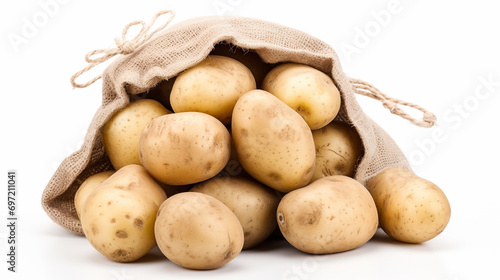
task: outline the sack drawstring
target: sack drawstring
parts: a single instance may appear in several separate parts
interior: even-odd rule
[[[372,85],[364,81],[357,79],[350,78],[350,81],[353,87],[355,93],[369,97],[382,102],[383,106],[388,109],[391,113],[399,116],[409,121],[413,124],[422,127],[429,128],[436,124],[437,119],[435,115],[427,110],[415,104],[390,97],[383,93]],[[398,106],[399,105],[415,108],[423,113],[422,120],[417,120],[411,116]]]
[[[88,65],[76,73],[71,78],[71,83],[74,88],[84,88],[92,84],[103,76],[99,75],[84,83],[77,83],[75,80],[84,73],[115,56],[121,54],[125,55],[133,52],[138,48],[147,42],[156,34],[167,27],[169,23],[174,19],[175,12],[171,10],[165,10],[159,12],[154,16],[149,24],[147,24],[143,21],[134,21],[125,26],[123,30],[121,39],[119,38],[115,38],[116,47],[113,48],[93,50],[86,55],[85,59]],[[158,18],[165,14],[170,14],[169,19],[162,25],[150,32],[149,32]],[[141,29],[135,37],[129,40],[125,39],[130,28],[136,25],[141,25]]]

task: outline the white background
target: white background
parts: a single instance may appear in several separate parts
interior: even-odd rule
[[[48,10],[42,5],[50,0],[3,1],[0,5],[1,89],[1,182],[0,217],[5,221],[0,228],[1,279],[248,279],[499,279],[498,264],[500,248],[498,241],[500,220],[499,143],[498,122],[500,118],[500,19],[497,1],[412,1],[408,0],[332,1],[207,0],[203,1],[132,1],[62,0]],[[438,115],[438,126],[430,129],[419,128],[388,112],[380,103],[364,97],[358,98],[365,112],[378,122],[397,142],[408,157],[418,175],[434,182],[447,194],[453,209],[449,225],[441,235],[424,244],[410,245],[392,241],[380,232],[370,242],[353,251],[317,257],[302,253],[283,242],[269,242],[256,249],[243,252],[223,268],[211,271],[192,271],[173,265],[156,250],[137,263],[126,264],[114,263],[99,254],[84,238],[73,234],[53,223],[41,208],[41,194],[58,165],[65,157],[79,148],[91,119],[100,104],[101,81],[85,89],[72,89],[68,78],[84,66],[84,55],[91,50],[111,46],[126,24],[137,19],[148,21],[158,10],[174,9],[177,13],[174,23],[197,16],[226,14],[253,17],[272,21],[307,32],[330,44],[337,51],[346,74],[371,82],[388,95],[421,105]],[[7,272],[7,237],[6,174],[8,169],[18,170],[18,273]],[[22,35],[28,24],[36,24],[36,30]],[[489,88],[481,80],[490,80]],[[14,36],[23,41],[12,42]],[[417,118],[419,112],[409,110]]]

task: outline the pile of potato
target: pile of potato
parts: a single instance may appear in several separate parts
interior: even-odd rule
[[[98,173],[86,179],[75,195],[75,206],[86,237],[101,254],[116,262],[132,262],[144,256],[156,245],[169,260],[183,267],[193,269],[215,269],[234,259],[242,250],[254,247],[278,232],[294,247],[304,252],[315,254],[329,254],[357,248],[371,239],[379,226],[390,236],[400,241],[417,243],[426,241],[438,235],[446,226],[450,217],[450,207],[445,195],[437,186],[406,171],[398,169],[386,169],[364,186],[352,178],[358,161],[363,156],[363,146],[355,128],[335,120],[341,105],[341,95],[330,76],[310,66],[293,63],[270,65],[243,55],[232,57],[212,54],[198,64],[154,88],[146,98],[135,100],[112,117],[101,130],[104,147],[115,170]]]

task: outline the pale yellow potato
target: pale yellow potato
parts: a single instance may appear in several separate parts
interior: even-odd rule
[[[425,242],[437,236],[444,230],[448,223],[451,215],[451,208],[448,200],[445,194],[438,186],[431,182],[419,177],[410,171],[397,168],[389,168],[380,172],[372,179],[368,182],[367,187],[374,199],[379,213],[380,227],[390,236],[399,241],[410,243],[420,243]]]
[[[193,111],[206,113],[213,116],[225,124],[230,124],[232,112],[236,101],[245,93],[256,88],[256,83],[252,73],[246,66],[233,58],[215,55],[209,55],[206,59],[178,75],[174,83],[170,96],[170,103],[175,113]]]
[[[119,170],[96,188],[88,197],[82,209],[81,223],[86,237],[95,249],[108,258],[117,262],[131,262],[140,258],[150,251],[156,244],[154,233],[154,225],[158,208],[167,197],[162,189],[141,165],[127,165]]]
[[[85,201],[92,191],[104,181],[110,177],[116,171],[112,170],[110,171],[106,171],[95,174],[87,178],[80,186],[75,194],[74,200],[75,208],[78,217],[80,218],[81,214],[81,210],[83,206]]]
[[[144,129],[140,137],[139,146],[141,162],[148,172],[157,180],[168,185],[186,185],[201,182],[214,176],[224,168],[229,159],[231,151],[230,135],[226,127],[217,119],[207,114],[198,112],[181,112],[162,116],[151,121]]]
[[[349,177],[341,175],[334,175],[317,180],[309,185],[289,193],[282,198],[277,211],[277,219],[280,230],[287,241],[300,251],[313,254],[325,254],[341,252],[356,248],[364,244],[372,238],[378,227],[378,220],[376,206],[370,194],[363,185]]]
[[[320,129],[328,124],[335,118],[339,111],[341,103],[341,97],[339,91],[333,81],[333,79],[324,73],[308,65],[293,63],[285,63],[274,67],[266,76],[262,84],[262,89],[270,92],[276,96],[301,115],[312,130]]]
[[[264,241],[274,231],[277,226],[276,219],[276,210],[281,197],[278,192],[250,178],[244,177],[232,177],[217,177],[200,183],[194,186],[190,191],[194,192],[198,192],[210,195],[222,202],[232,210],[235,214],[240,222],[244,231],[244,244],[243,249],[248,249],[254,247]]]
[[[254,77],[256,82],[257,88],[261,88],[262,81],[267,74],[274,66],[274,64],[266,63],[255,50],[244,49],[235,45],[226,43],[222,43],[216,44],[210,54],[213,55],[218,55],[230,57],[244,64],[252,73]]]
[[[155,100],[149,99],[142,99],[132,102],[124,108],[112,116],[102,128],[102,139],[105,150],[115,170],[117,170],[124,166],[131,164],[141,164],[139,156],[139,137],[144,127],[154,118],[170,113],[165,107]]]
[[[334,175],[343,175],[353,177],[355,172],[355,168],[363,152],[363,149],[360,137],[354,128],[347,124],[334,121],[320,129],[312,131],[316,149],[316,161],[314,173],[311,182],[323,177]]]
[[[158,246],[162,253],[172,262],[183,267],[193,269],[216,269],[231,261],[241,252],[244,240],[243,230],[235,214],[225,205],[214,197],[202,193],[192,192],[183,192],[168,198],[160,207],[155,227],[155,234]]]
[[[247,93],[238,100],[233,112],[232,129],[233,142],[239,161],[246,172],[257,180],[270,187],[282,192],[288,192],[306,185],[312,177],[315,163],[315,148],[311,130],[302,118],[297,113],[276,97],[268,92],[261,90],[255,90]]]

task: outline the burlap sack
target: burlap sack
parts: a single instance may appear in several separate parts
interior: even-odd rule
[[[116,39],[118,48],[109,50],[100,50],[89,54],[86,59],[89,65],[83,70],[78,75],[117,54],[126,54],[117,58],[105,70],[102,76],[102,106],[97,110],[88,130],[82,147],[62,162],[44,190],[42,200],[43,208],[51,219],[61,226],[77,234],[83,234],[82,228],[74,207],[73,199],[77,190],[84,180],[95,173],[112,169],[111,164],[105,153],[101,139],[100,129],[111,116],[130,102],[131,96],[145,92],[163,80],[170,79],[182,71],[204,59],[213,49],[216,44],[223,42],[248,50],[254,50],[266,63],[292,62],[308,64],[330,75],[341,92],[342,104],[337,120],[351,124],[359,132],[364,148],[364,154],[356,170],[355,179],[363,184],[380,171],[388,167],[398,167],[411,170],[408,162],[401,150],[387,133],[363,112],[356,100],[355,93],[363,94],[381,100],[385,107],[420,126],[432,126],[434,119],[433,115],[426,112],[423,121],[415,121],[397,106],[400,101],[387,97],[365,82],[350,79],[344,74],[335,51],[328,45],[320,40],[300,31],[270,22],[248,18],[236,17],[220,17],[216,16],[191,19],[168,28],[151,40],[152,35],[148,34],[150,26],[140,22],[131,23],[142,25],[144,32],[128,42],[125,38],[129,25],[124,32],[121,40]],[[74,82],[74,86],[87,86],[94,81],[81,85]],[[157,14],[156,19],[159,15],[171,12],[167,11]],[[93,55],[99,55],[98,59],[92,59]]]

